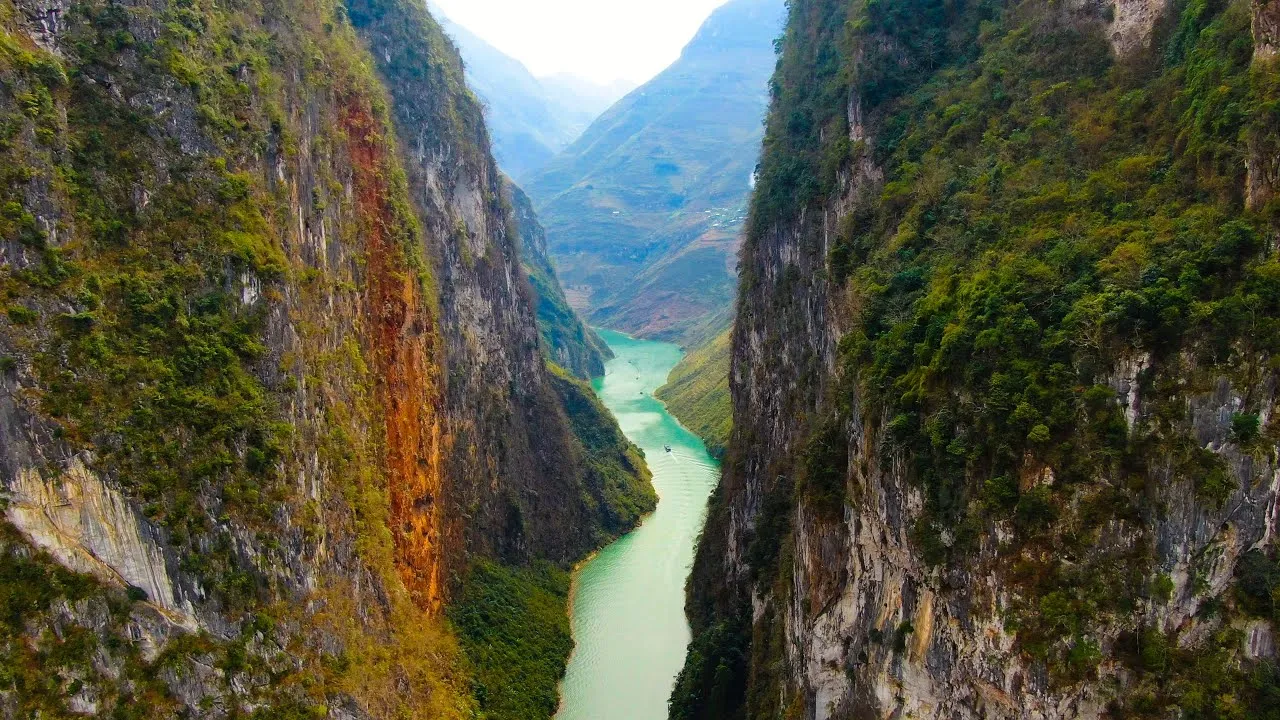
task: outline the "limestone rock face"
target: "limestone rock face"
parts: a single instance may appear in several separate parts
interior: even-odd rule
[[[1117,57],[1129,57],[1150,47],[1157,24],[1170,8],[1169,0],[1073,0],[1065,6],[1072,21],[1099,25]]]
[[[164,550],[154,539],[157,530],[140,518],[120,492],[107,486],[78,457],[72,459],[63,474],[46,482],[34,469],[23,471],[8,489],[7,519],[38,547],[48,552],[69,569],[94,575],[103,581],[142,589],[149,601],[186,629],[195,630],[192,605],[175,586],[169,575]]]
[[[1274,59],[1280,52],[1280,8],[1274,0],[1254,0],[1252,4],[1253,10],[1253,30],[1255,42],[1255,61],[1268,61]]]
[[[793,3],[765,146],[834,149],[821,119],[839,117],[852,150],[817,200],[792,199],[809,175],[780,171],[766,149],[750,232],[744,242],[731,374],[735,425],[721,485],[714,498],[690,583],[688,607],[695,637],[673,700],[673,718],[781,717],[814,719],[877,718],[1110,718],[1126,701],[1154,693],[1131,647],[1154,637],[1187,656],[1220,651],[1218,663],[1248,672],[1253,660],[1276,657],[1273,623],[1240,610],[1237,583],[1252,561],[1274,552],[1280,499],[1280,459],[1274,442],[1278,378],[1271,357],[1235,335],[1231,362],[1186,350],[1158,352],[1124,338],[1108,344],[1100,364],[1072,368],[1072,381],[1104,398],[1117,439],[1143,460],[1126,470],[1134,509],[1085,532],[1080,513],[1110,481],[1103,460],[1070,474],[1019,448],[1008,482],[1020,497],[1053,497],[1056,509],[1044,547],[1024,545],[1025,518],[1002,511],[978,489],[959,503],[964,522],[934,525],[937,475],[925,477],[930,441],[961,458],[975,438],[946,439],[959,421],[938,413],[916,446],[897,435],[932,407],[922,402],[895,416],[892,401],[949,388],[941,403],[982,405],[992,400],[954,382],[966,369],[947,368],[931,338],[961,337],[964,320],[948,314],[970,286],[921,283],[918,295],[883,293],[884,288],[990,252],[993,259],[1009,235],[987,242],[970,235],[988,219],[978,192],[948,206],[946,183],[964,181],[927,170],[916,176],[877,161],[919,160],[923,165],[995,161],[963,150],[968,142],[985,149],[1000,116],[985,115],[967,140],[958,118],[975,111],[970,90],[1002,93],[993,77],[965,66],[959,87],[947,87],[935,106],[872,104],[857,94],[859,73],[889,61],[915,71],[906,43],[880,33],[846,39],[830,27],[876,27],[874,19],[845,17],[843,3]],[[1099,558],[1123,558],[1110,567],[1140,591],[1119,610],[1084,609],[1059,649],[1075,649],[1088,670],[1076,673],[1034,642],[1032,620],[1061,598],[1034,595],[1042,562],[1076,569]],[[1070,7],[1070,18],[1106,62],[1124,63],[1155,41],[1155,28],[1172,5],[1140,1]],[[837,80],[794,58],[830,58],[843,50],[854,81],[845,96],[830,91]],[[1252,4],[1257,64],[1272,52],[1273,5]],[[1226,214],[1256,222],[1261,238],[1269,229],[1242,206],[1246,180],[1237,163]],[[1027,25],[1004,19],[1029,37],[1064,27],[1057,8]],[[956,482],[985,482],[974,454],[957,463]],[[1240,263],[1273,262],[1274,245],[1260,239]],[[945,128],[938,146],[912,146],[933,122]],[[937,314],[911,326],[911,302],[932,302]],[[828,92],[826,114],[814,110],[810,93]],[[1249,680],[1221,691],[1243,703]],[[1185,472],[1184,452],[1203,460],[1203,471]],[[1039,160],[1032,152],[1005,169],[1024,168]],[[1237,30],[1246,8],[1236,4],[1229,25]],[[1011,52],[988,29],[981,41]],[[1206,497],[1209,479],[1220,481],[1218,498]],[[1071,335],[1073,347],[1087,347],[1093,338]],[[949,235],[948,212],[965,229]],[[1086,550],[1069,549],[1083,532]],[[995,272],[995,259],[972,272]],[[814,474],[831,484],[814,491]]]
[[[52,0],[0,0],[0,417],[0,563],[18,576],[44,578],[17,629],[5,626],[0,661],[41,670],[48,693],[15,698],[0,687],[0,718],[49,710],[108,713],[140,696],[158,698],[156,713],[317,713],[343,717],[469,717],[473,700],[451,631],[440,618],[473,560],[570,564],[636,521],[618,522],[598,459],[627,476],[623,495],[651,491],[630,445],[585,448],[565,410],[567,385],[547,369],[513,218],[491,155],[481,106],[466,88],[457,52],[421,3],[405,0],[208,4],[151,0],[70,4]],[[86,643],[77,667],[43,665],[68,638]]]
[[[1113,17],[1107,31],[1110,42],[1118,55],[1125,56],[1144,48],[1149,47],[1156,24],[1168,8],[1169,4],[1166,0],[1116,0],[1111,13]]]
[[[905,715],[938,719],[991,717],[1096,718],[1104,716],[1110,697],[1090,682],[1065,692],[1048,684],[1038,670],[1020,657],[1002,619],[1008,611],[1011,589],[995,569],[1012,560],[1000,551],[998,535],[988,540],[967,569],[938,573],[922,561],[911,539],[912,521],[924,503],[904,476],[891,470],[861,473],[868,460],[855,453],[849,457],[854,480],[863,490],[856,505],[834,524],[801,505],[796,514],[796,571],[784,613],[791,680],[809,696],[817,718],[839,718],[858,708],[894,708]],[[1213,392],[1192,398],[1190,422],[1207,446],[1223,450],[1241,487],[1218,511],[1197,502],[1192,487],[1164,476],[1159,499],[1168,516],[1156,531],[1157,567],[1174,581],[1171,599],[1145,609],[1149,622],[1193,642],[1212,630],[1198,614],[1204,604],[1228,591],[1239,557],[1250,549],[1270,546],[1276,522],[1280,471],[1273,456],[1258,467],[1255,459],[1230,446],[1226,429],[1234,409],[1240,408],[1241,393],[1223,380]],[[1273,657],[1269,625],[1250,628],[1245,641],[1249,652]],[[908,624],[912,629],[901,652],[862,639],[892,633]],[[867,447],[881,441],[855,426],[850,448]],[[1118,667],[1106,666],[1100,671],[1123,684],[1124,672]],[[1122,548],[1133,539],[1120,531],[1109,541]]]

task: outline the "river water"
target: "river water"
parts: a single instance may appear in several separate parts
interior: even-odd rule
[[[592,383],[603,402],[610,408],[627,437],[644,451],[660,499],[657,509],[638,529],[603,549],[575,573],[572,606],[572,630],[576,645],[561,687],[561,705],[556,720],[665,720],[668,700],[675,678],[683,664],[690,633],[683,610],[685,585],[709,495],[718,480],[719,468],[698,437],[682,427],[652,395],[682,355],[677,345],[634,339],[617,332],[599,332],[617,356],[607,364],[605,375]]]

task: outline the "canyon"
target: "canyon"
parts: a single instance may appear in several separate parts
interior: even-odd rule
[[[733,0],[711,15],[674,66],[612,105],[551,117],[566,94],[415,0],[0,0],[0,717],[543,718],[615,717],[732,720],[884,718],[1270,718],[1278,706],[1280,430],[1276,415],[1280,312],[1280,6],[1278,0],[868,0]]]

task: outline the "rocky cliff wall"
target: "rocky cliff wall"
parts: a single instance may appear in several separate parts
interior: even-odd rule
[[[354,25],[369,44],[369,49],[388,88],[396,127],[413,129],[400,137],[409,190],[421,227],[438,242],[427,244],[425,255],[438,286],[446,380],[444,398],[450,443],[448,476],[458,484],[443,494],[456,510],[446,514],[460,523],[453,531],[471,548],[513,559],[542,555],[563,563],[574,560],[606,538],[588,505],[579,501],[589,490],[582,466],[573,462],[578,446],[548,375],[541,353],[532,292],[521,265],[518,230],[504,196],[503,179],[494,164],[479,102],[462,88],[456,54],[435,22],[412,3],[353,3],[348,4]],[[448,52],[450,65],[430,74],[415,72],[435,54]],[[426,37],[427,43],[408,42],[413,37]]]
[[[1154,22],[1118,41],[1112,12],[1066,19],[1033,2],[999,7],[898,2],[859,11],[844,3],[792,3],[742,268],[733,350],[734,434],[690,583],[688,610],[696,635],[672,700],[672,718],[1040,717],[1167,717],[1190,713],[1262,712],[1273,680],[1273,620],[1267,600],[1277,513],[1275,325],[1236,325],[1225,317],[1181,326],[1171,315],[1137,327],[1138,307],[1113,299],[1155,285],[1177,265],[1214,274],[1214,288],[1181,286],[1202,308],[1265,301],[1255,281],[1274,267],[1273,219],[1246,211],[1244,123],[1265,124],[1270,91],[1250,79],[1250,59],[1224,49],[1249,37],[1250,8],[1242,2],[1217,11],[1189,7],[1179,22],[1199,39],[1181,47]],[[1164,174],[1132,173],[1120,195],[1092,196],[1057,167],[1097,184],[1173,134],[1195,135],[1197,79],[1206,67],[1253,115],[1194,142],[1239,159],[1203,176],[1178,149],[1161,159]],[[1104,110],[1127,92],[1172,99],[1167,118],[1137,126]],[[1168,227],[1181,260],[1122,229],[1130,218]],[[1247,225],[1242,245],[1221,246],[1234,221]],[[1212,221],[1191,235],[1187,210],[1211,213]],[[1216,252],[1231,258],[1214,270],[1189,258]],[[1161,195],[1119,210],[1112,204],[1146,191]]]
[[[613,356],[607,345],[577,314],[570,305],[558,280],[548,252],[545,231],[539,221],[531,200],[519,187],[508,181],[506,185],[507,196],[510,201],[521,243],[521,256],[535,296],[539,331],[544,346],[550,354],[553,361],[584,380],[603,375],[605,361]]]
[[[566,408],[583,391],[549,374],[542,360],[530,297],[477,103],[463,85],[460,60],[422,6],[408,3],[53,3],[9,2],[0,7],[0,205],[0,471],[6,527],[0,560],[12,612],[1,637],[5,715],[138,709],[145,715],[270,713],[354,717],[462,717],[475,707],[456,645],[439,616],[473,558],[568,563],[634,522],[652,500],[639,458],[624,441],[605,446],[581,440]]]
[[[7,223],[4,234],[5,486],[7,520],[21,533],[5,543],[10,573],[32,574],[43,603],[24,610],[4,638],[9,662],[23,671],[5,703],[5,714],[127,707],[146,697],[155,716],[200,707],[216,717],[249,707],[334,706],[356,715],[387,715],[417,703],[449,717],[465,709],[465,691],[448,680],[455,663],[447,643],[430,641],[425,663],[397,656],[409,624],[428,628],[443,595],[441,534],[429,523],[417,534],[392,528],[391,508],[441,480],[441,466],[421,450],[438,418],[440,360],[432,349],[436,324],[407,250],[423,241],[421,231],[392,203],[406,199],[384,138],[394,137],[373,77],[359,61],[359,43],[336,6],[210,8],[161,4],[50,5],[8,4],[4,14]],[[314,674],[318,662],[346,653],[370,672],[323,674],[309,692],[290,679]],[[93,577],[92,589],[72,593],[51,582],[51,560]],[[407,673],[417,674],[402,698],[390,689]],[[379,377],[401,383],[394,405]]]

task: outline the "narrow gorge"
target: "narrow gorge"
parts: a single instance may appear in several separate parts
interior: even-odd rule
[[[528,67],[498,47],[540,60],[570,32],[603,34],[623,51],[631,2],[445,0],[379,0],[0,0],[0,718],[164,718],[520,720],[1280,719],[1280,418],[1280,0],[739,0],[645,4],[638,12],[693,17],[659,70],[609,83]]]
[[[668,343],[638,340],[616,332],[603,333],[615,356],[595,384],[603,402],[611,409],[623,431],[644,451],[660,499],[657,509],[639,528],[594,555],[575,574],[572,602],[572,622],[575,647],[563,682],[558,720],[592,720],[606,717],[618,720],[642,720],[665,717],[668,696],[690,638],[683,607],[683,590],[709,495],[719,478],[719,468],[700,440],[673,418],[653,395],[681,355],[678,347]]]

